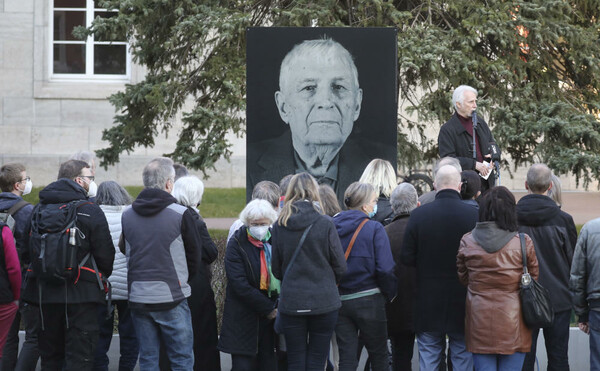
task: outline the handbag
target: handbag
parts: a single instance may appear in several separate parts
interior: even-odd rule
[[[294,262],[305,240],[307,235],[311,228],[312,228],[313,224],[310,224],[304,231],[300,239],[295,251],[290,260],[283,275],[281,280],[282,284],[284,279]],[[280,314],[278,310],[275,320],[274,325],[274,329],[277,334],[283,334],[283,328],[281,323]]]
[[[523,273],[521,277],[520,290],[520,294],[521,308],[525,323],[530,328],[543,328],[548,327],[553,323],[554,317],[554,312],[548,291],[540,284],[529,275],[527,267],[527,261],[525,243],[525,238],[523,233],[519,233],[522,254],[523,268]]]

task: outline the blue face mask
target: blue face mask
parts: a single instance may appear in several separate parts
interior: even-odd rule
[[[377,211],[377,204],[375,204],[375,205],[372,212],[368,213],[368,217],[371,218],[372,218],[376,215]]]

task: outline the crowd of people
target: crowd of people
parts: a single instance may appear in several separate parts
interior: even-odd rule
[[[33,187],[24,165],[13,163],[0,167],[0,215],[4,216],[0,262],[0,340],[1,370],[34,370],[40,357],[42,370],[109,370],[108,351],[117,317],[120,346],[119,370],[133,370],[139,360],[140,370],[221,370],[219,351],[230,354],[234,371],[311,370],[356,370],[364,346],[368,354],[368,367],[373,371],[410,370],[416,338],[420,370],[535,370],[537,336],[543,330],[549,370],[568,370],[569,329],[572,309],[579,317],[579,327],[590,335],[591,370],[600,370],[600,249],[597,242],[600,219],[586,223],[578,240],[573,218],[561,209],[560,181],[545,164],[533,164],[527,173],[527,194],[517,202],[512,192],[480,176],[493,170],[477,159],[441,158],[433,169],[435,190],[420,197],[410,183],[397,184],[394,168],[387,160],[374,159],[364,170],[361,178],[344,189],[342,205],[331,186],[320,184],[307,172],[287,175],[277,184],[267,180],[256,183],[250,200],[231,227],[224,256],[227,281],[220,335],[217,331],[217,312],[211,284],[211,266],[219,253],[198,210],[204,190],[202,181],[168,158],[155,158],[142,169],[143,189],[135,201],[119,183],[106,180],[96,187],[94,157],[83,151],[60,165],[57,180],[44,188],[35,207],[22,199]],[[523,318],[519,293],[525,263],[528,273],[551,293],[554,321],[542,329],[528,327]],[[20,322],[25,330],[25,342],[18,352]],[[468,103],[458,98],[458,106]]]

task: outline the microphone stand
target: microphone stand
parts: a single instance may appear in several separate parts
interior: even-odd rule
[[[477,114],[475,110],[472,113],[473,133],[473,142],[472,146],[473,152],[473,158],[475,161],[476,162],[477,161],[476,142],[476,138],[477,118]]]

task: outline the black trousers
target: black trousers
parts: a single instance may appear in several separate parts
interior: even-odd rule
[[[38,339],[42,370],[71,371],[76,371],[92,370],[94,359],[94,354],[98,338],[97,303],[78,303],[76,304],[42,304],[40,312],[43,319],[44,329],[40,329]]]

